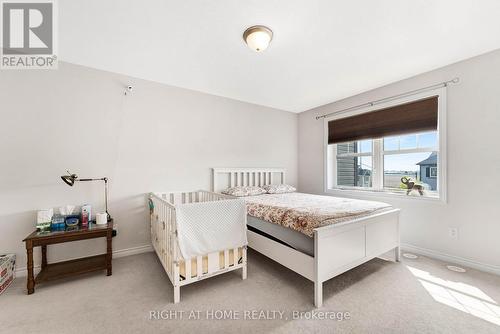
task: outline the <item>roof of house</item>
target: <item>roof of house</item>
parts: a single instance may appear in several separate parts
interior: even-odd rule
[[[429,156],[428,158],[424,159],[424,160],[417,163],[417,165],[437,165],[437,154],[436,152],[432,152]]]

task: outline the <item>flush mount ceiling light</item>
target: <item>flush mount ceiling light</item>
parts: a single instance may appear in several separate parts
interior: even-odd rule
[[[267,48],[272,40],[273,34],[272,30],[267,27],[261,25],[257,25],[247,28],[243,34],[243,38],[246,44],[253,50],[257,52],[261,52]]]

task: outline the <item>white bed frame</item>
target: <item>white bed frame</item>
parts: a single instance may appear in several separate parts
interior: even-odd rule
[[[250,247],[314,282],[314,303],[315,307],[321,307],[323,298],[322,287],[324,282],[372,259],[393,250],[395,262],[400,262],[399,209],[392,210],[337,224],[321,227],[314,230],[314,256],[308,255],[252,231],[248,231],[248,241]],[[284,184],[286,173],[284,168],[213,168],[212,183],[212,190],[217,193],[228,187],[237,186],[261,186],[271,184]]]
[[[151,231],[151,238],[154,250],[159,258],[161,263],[174,287],[174,303],[180,302],[180,287],[201,280],[238,269],[242,269],[242,279],[246,279],[247,275],[247,261],[246,244],[233,249],[227,249],[212,253],[198,256],[190,259],[183,259],[180,253],[177,237],[176,210],[176,205],[187,203],[191,203],[233,199],[234,197],[201,190],[200,191],[186,192],[150,193],[149,197],[153,204],[150,223]],[[184,276],[181,276],[182,269],[184,269]],[[203,267],[205,262],[206,268]]]

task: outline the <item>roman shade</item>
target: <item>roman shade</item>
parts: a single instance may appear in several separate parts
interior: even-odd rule
[[[333,120],[328,122],[328,143],[331,144],[392,136],[418,132],[437,130],[438,122],[438,95],[432,97],[423,99],[416,101],[344,118]]]

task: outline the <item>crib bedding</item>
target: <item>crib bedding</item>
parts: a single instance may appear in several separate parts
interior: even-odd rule
[[[336,224],[382,212],[392,209],[391,205],[381,202],[352,199],[299,193],[272,194],[268,194],[245,197],[246,206],[248,215],[268,222],[286,227],[311,237],[315,228]]]
[[[196,256],[210,253],[224,249],[232,249],[247,244],[247,239],[245,221],[245,203],[238,199],[223,200],[181,204],[176,206],[176,218],[178,243],[181,255],[185,260]]]

